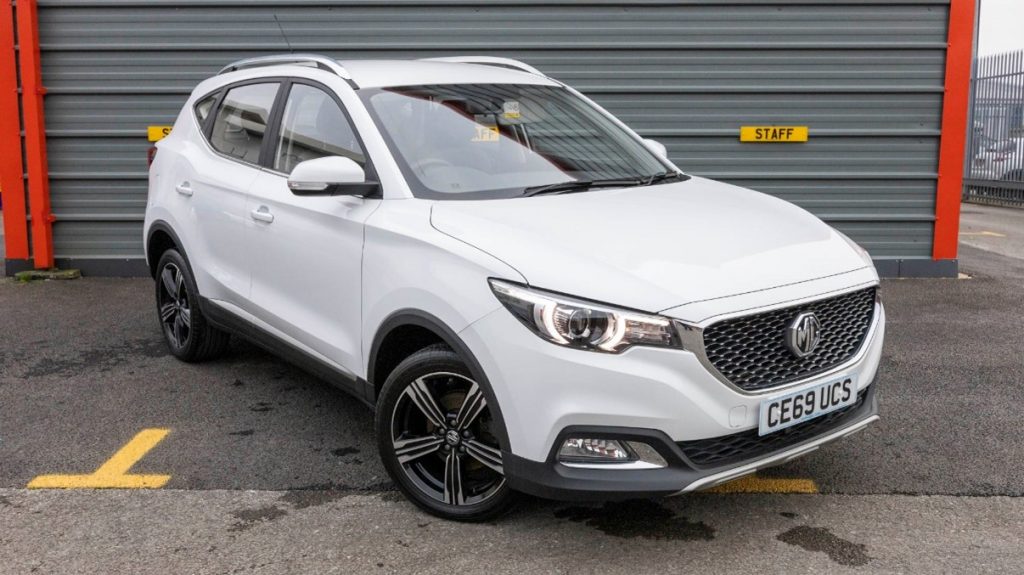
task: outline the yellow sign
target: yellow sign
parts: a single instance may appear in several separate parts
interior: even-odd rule
[[[147,131],[148,135],[148,140],[151,142],[157,142],[170,134],[172,126],[149,126]]]
[[[114,488],[122,489],[159,488],[164,486],[171,477],[167,475],[131,474],[127,472],[169,433],[169,429],[145,429],[138,434],[93,473],[85,475],[44,475],[36,477],[26,486],[30,489],[76,489],[87,488],[91,489]]]
[[[497,125],[483,125],[477,124],[475,127],[477,132],[471,141],[474,142],[498,142],[500,139],[500,133]]]
[[[740,142],[808,142],[808,126],[744,126],[740,128]]]

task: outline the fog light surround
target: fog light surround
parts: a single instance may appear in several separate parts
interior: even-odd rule
[[[649,444],[642,442],[602,438],[568,437],[560,446],[557,458],[558,462],[569,467],[584,468],[652,469],[668,467],[666,460]]]

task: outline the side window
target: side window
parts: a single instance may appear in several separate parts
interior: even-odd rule
[[[218,95],[215,93],[204,98],[197,103],[194,108],[197,119],[200,125],[204,125],[215,102]]]
[[[288,174],[301,162],[327,156],[341,156],[350,158],[365,167],[365,156],[359,144],[352,126],[335,100],[321,89],[302,84],[293,84],[284,111],[273,166],[275,170]]]
[[[259,161],[261,147],[269,118],[279,85],[277,82],[239,86],[228,91],[216,114],[210,141],[211,145],[217,150],[225,154],[256,165]]]

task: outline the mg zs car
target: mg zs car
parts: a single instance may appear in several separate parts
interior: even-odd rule
[[[877,276],[869,255],[845,236],[793,204],[757,192],[685,174],[668,160],[664,146],[644,139],[579,92],[519,61],[473,56],[423,61],[336,61],[322,56],[286,55],[239,61],[196,87],[151,165],[144,238],[163,333],[174,356],[192,363],[224,354],[231,334],[250,340],[343,388],[374,410],[380,455],[394,482],[417,506],[443,517],[470,521],[492,517],[511,506],[517,491],[556,499],[609,499],[672,495],[704,489],[808,453],[878,420],[874,384],[885,330]]]

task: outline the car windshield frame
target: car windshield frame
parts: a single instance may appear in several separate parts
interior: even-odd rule
[[[574,181],[629,180],[622,188],[654,181],[667,172],[678,173],[678,169],[647,146],[641,139],[586,100],[563,86],[513,83],[487,84],[459,83],[362,88],[357,93],[403,175],[412,194],[418,198],[452,201],[506,199],[533,196],[529,191],[548,185]],[[419,171],[410,163],[420,156],[412,154],[412,146],[442,145],[442,141],[452,142],[452,134],[460,134],[455,143],[469,153],[488,154],[488,146],[504,146],[514,149],[534,167],[543,166],[544,173],[511,170],[500,174],[427,156],[419,162],[476,175],[478,180],[487,177],[506,178],[502,185],[465,191],[436,189],[426,181],[430,175],[418,163]],[[549,136],[539,133],[530,140],[530,118],[554,116],[545,104],[555,107],[554,111],[581,121],[577,124],[561,123],[586,136],[582,140],[564,132]],[[549,137],[548,145],[563,139],[563,149],[543,150],[533,145]],[[443,110],[442,114],[423,115],[417,122],[416,106],[430,106],[430,111]],[[584,156],[592,150],[614,160],[606,163],[597,156]],[[580,186],[574,193],[596,189],[602,186]],[[489,143],[475,140],[480,134],[495,139]],[[469,157],[448,149],[448,157]],[[476,136],[471,140],[466,127],[476,128]],[[407,114],[402,124],[395,118],[398,113]],[[580,156],[559,155],[558,151],[569,151]],[[421,129],[432,121],[433,132]],[[482,123],[480,118],[492,118],[493,124]],[[436,139],[425,137],[425,133],[440,134]],[[398,112],[399,103],[409,112]],[[581,164],[595,167],[576,170]],[[501,108],[496,104],[499,97],[503,97]],[[497,147],[489,151],[498,157]],[[432,152],[444,155],[431,146]]]

